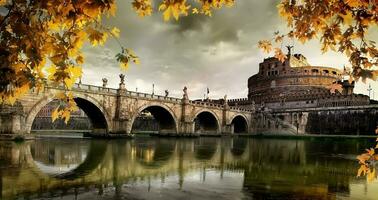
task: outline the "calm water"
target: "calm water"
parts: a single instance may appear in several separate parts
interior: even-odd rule
[[[369,183],[363,178],[355,178],[358,167],[355,157],[366,148],[372,146],[373,142],[365,140],[332,140],[328,139],[304,140],[295,140],[228,138],[165,139],[143,137],[132,140],[109,141],[77,139],[41,139],[20,144],[0,142],[0,183],[2,199],[126,199],[181,199],[299,199],[378,199],[378,182]]]

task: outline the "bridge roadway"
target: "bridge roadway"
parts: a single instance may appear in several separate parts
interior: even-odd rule
[[[194,135],[215,134],[252,133],[253,111],[234,107],[206,102],[199,102],[190,100],[184,96],[182,99],[129,91],[120,86],[119,89],[80,84],[75,84],[72,90],[76,103],[87,115],[91,121],[93,126],[93,134],[101,136],[125,134],[132,134],[132,129],[133,123],[136,118],[141,112],[146,110],[150,112],[159,123],[159,134],[164,135]],[[39,111],[50,102],[54,100],[54,94],[64,90],[60,87],[46,87],[43,92],[31,91],[20,99],[12,106],[3,105],[0,109],[0,133],[4,135],[26,135],[30,133],[33,122]]]

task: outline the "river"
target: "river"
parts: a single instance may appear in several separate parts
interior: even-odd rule
[[[0,183],[2,199],[149,199],[181,199],[301,199],[378,199],[378,181],[368,183],[364,177],[356,178],[358,163],[355,158],[367,148],[374,145],[374,139],[329,139],[325,138],[291,139],[233,138],[229,137],[221,138],[210,137],[194,138],[171,138],[137,137],[129,140],[108,140],[47,138],[20,143],[0,142]]]

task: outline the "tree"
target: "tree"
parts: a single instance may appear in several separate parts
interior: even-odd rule
[[[321,46],[322,53],[330,50],[340,52],[346,55],[349,59],[351,68],[344,73],[350,76],[349,81],[357,81],[361,79],[364,83],[368,79],[376,80],[378,76],[378,50],[376,44],[376,38],[373,39],[369,38],[369,31],[377,31],[378,19],[378,0],[373,0],[282,0],[278,6],[279,13],[287,23],[290,32],[280,34],[278,31],[274,33],[274,38],[270,40],[260,40],[258,46],[266,52],[275,51],[275,57],[283,62],[287,58],[279,47],[273,48],[273,44],[279,45],[282,44],[284,38],[290,38],[298,40],[303,43],[313,39],[320,40]],[[366,175],[369,182],[377,178],[375,166],[378,159],[378,154],[375,153],[375,149],[378,149],[378,144],[375,148],[367,149],[367,153],[361,154],[358,158],[360,167],[356,176]],[[334,90],[341,87],[337,84],[333,84],[330,88]],[[378,126],[376,132],[378,135]]]
[[[42,90],[46,84],[51,84],[64,87],[66,92],[56,94],[56,98],[61,99],[61,104],[53,113],[53,121],[57,118],[64,118],[67,123],[71,112],[77,109],[70,90],[78,78],[82,76],[81,66],[84,62],[84,57],[81,51],[84,42],[89,41],[93,46],[103,45],[109,36],[115,38],[119,36],[120,30],[115,27],[107,27],[100,23],[103,17],[115,16],[116,6],[115,0],[0,0],[0,8],[7,11],[4,15],[0,14],[0,103],[13,104],[21,96],[31,89]],[[162,0],[156,7],[162,12],[164,21],[173,18],[177,20],[182,16],[190,14],[200,14],[211,16],[214,9],[233,5],[235,0],[196,0],[188,2],[184,0]],[[120,45],[121,52],[116,55],[116,59],[123,69],[127,68],[130,62],[138,64],[140,59],[130,50]],[[154,10],[152,0],[132,0],[132,7],[139,16],[150,16]]]
[[[273,48],[274,44],[282,44],[284,38],[289,38],[298,40],[303,43],[313,39],[319,40],[321,44],[321,50],[323,53],[330,50],[340,52],[344,54],[349,58],[351,68],[346,72],[350,77],[350,81],[361,79],[364,83],[367,78],[376,80],[378,75],[378,71],[373,68],[378,66],[378,51],[375,39],[369,38],[369,31],[377,31],[378,19],[378,0],[302,0],[298,1],[294,0],[282,0],[278,6],[278,10],[281,17],[287,22],[288,32],[286,33],[275,32],[273,39],[259,41],[259,47],[266,52],[270,52]],[[286,58],[280,48],[274,48],[275,52],[275,57],[282,61]]]

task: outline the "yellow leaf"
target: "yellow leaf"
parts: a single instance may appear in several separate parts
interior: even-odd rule
[[[164,21],[169,21],[170,20],[171,12],[171,7],[168,7],[163,13],[163,17]]]
[[[283,40],[283,36],[281,35],[279,35],[275,37],[275,42],[278,43],[282,42]]]
[[[160,5],[158,9],[160,11],[165,10],[167,8],[166,3],[165,5],[164,3]]]
[[[111,31],[111,32],[115,37],[119,37],[120,34],[120,30],[118,28],[114,27]]]
[[[17,98],[16,98],[12,95],[10,96],[8,96],[7,100],[6,98],[7,102],[6,103],[11,105],[15,105],[13,104],[15,103]]]
[[[258,42],[258,47],[264,51],[264,52],[269,53],[272,49],[272,45],[270,41],[266,40],[263,40]]]
[[[367,177],[368,182],[371,182],[375,180],[376,176],[376,170],[374,167],[370,173],[370,169],[368,172]]]
[[[122,70],[127,70],[129,66],[129,63],[127,62],[122,62],[121,61],[120,66]]]
[[[10,24],[9,24],[5,27],[7,32],[12,33],[13,33],[13,31]],[[0,4],[1,6],[1,1]]]
[[[71,66],[68,68],[70,73],[71,73],[72,77],[77,78],[82,76],[82,68],[78,66]]]
[[[76,57],[76,63],[79,64],[79,65],[84,63],[84,57],[81,55],[80,55]]]
[[[358,0],[345,0],[345,3],[349,5],[351,7],[359,7],[365,5],[366,5],[364,1]]]
[[[347,14],[343,15],[339,15],[343,18],[343,23],[347,25],[351,25],[353,20],[353,17],[351,12],[347,11]]]
[[[70,114],[71,114],[69,110],[65,109],[63,112],[61,117],[64,119],[65,119],[65,123],[67,124],[70,118]]]
[[[333,84],[327,87],[330,91],[332,95],[333,94],[337,92],[335,91],[337,91],[341,93],[343,89],[341,84],[335,83],[333,83]]]
[[[199,12],[197,8],[193,8],[192,10],[192,14],[198,14]]]
[[[57,107],[52,113],[51,118],[52,116],[52,122],[54,122],[59,116],[59,107]]]
[[[133,62],[138,65],[140,64],[140,60],[137,56],[136,58],[134,58]]]
[[[366,149],[366,150],[370,156],[374,155],[375,154],[375,150],[372,148],[370,149]]]
[[[92,46],[101,45],[103,45],[106,40],[108,35],[105,33],[101,32],[98,30],[92,28],[88,28],[87,30],[88,36],[89,41],[91,42]]]
[[[7,2],[7,0],[0,0],[0,6],[2,6],[6,4]]]
[[[274,57],[276,58],[283,63],[286,59],[287,57],[282,51],[280,48],[275,48],[275,53]]]
[[[72,78],[66,78],[65,77],[64,82],[67,88],[70,88],[68,89],[72,88],[72,87],[75,82]]]

